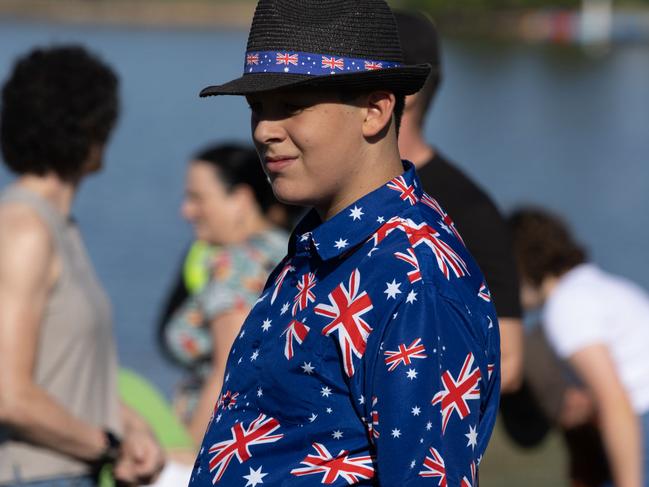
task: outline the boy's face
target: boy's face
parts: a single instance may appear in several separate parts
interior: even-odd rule
[[[309,91],[276,91],[247,96],[251,110],[251,120],[253,140],[261,159],[263,167],[271,182],[276,196],[282,201],[292,204],[325,208],[332,206],[354,191],[354,182],[363,176],[362,171],[354,162],[359,159],[365,143],[362,128],[365,113],[362,107],[343,103],[337,93]]]

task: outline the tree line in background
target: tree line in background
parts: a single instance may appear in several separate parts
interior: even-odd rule
[[[405,8],[412,8],[424,10],[432,12],[456,12],[458,13],[476,11],[474,12],[493,10],[520,10],[531,9],[564,8],[570,9],[579,8],[582,4],[582,0],[392,0],[390,3],[394,6]],[[649,6],[649,0],[614,0],[614,6],[620,5],[627,6]]]

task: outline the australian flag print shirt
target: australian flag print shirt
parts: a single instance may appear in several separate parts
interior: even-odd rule
[[[486,282],[451,220],[433,198],[423,192],[412,164],[404,161],[404,173],[360,199],[323,224],[314,210],[303,219],[290,239],[288,255],[273,272],[232,346],[221,392],[192,473],[190,486],[287,486],[344,485],[476,487],[478,466],[493,428],[498,406],[500,366],[498,324]]]

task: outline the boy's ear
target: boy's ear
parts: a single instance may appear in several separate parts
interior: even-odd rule
[[[363,135],[367,138],[371,138],[376,136],[389,127],[391,122],[396,100],[395,96],[392,92],[380,90],[369,93],[365,98],[365,105],[366,111],[365,118],[363,122]]]

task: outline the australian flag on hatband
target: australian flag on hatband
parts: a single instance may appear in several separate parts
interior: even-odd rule
[[[247,318],[229,356],[223,388],[191,477],[191,486],[277,486],[352,485],[476,487],[478,467],[496,419],[499,389],[499,338],[496,317],[484,277],[463,244],[452,222],[431,196],[423,194],[413,166],[404,161],[405,173],[360,199],[323,224],[313,210],[300,223],[291,238],[288,255],[269,278],[264,291]]]

